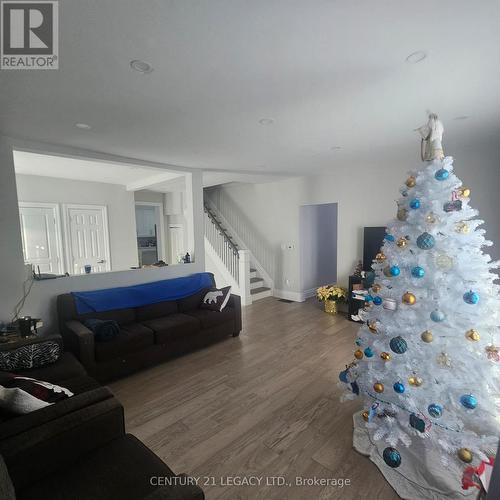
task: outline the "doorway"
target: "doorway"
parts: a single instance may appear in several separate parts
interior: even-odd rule
[[[317,287],[323,285],[336,283],[337,277],[337,259],[338,203],[333,203],[301,206],[299,212],[301,289],[306,298],[313,296]]]
[[[68,268],[70,274],[85,274],[85,266],[91,266],[91,272],[106,272],[111,270],[108,221],[106,206],[64,204],[63,209],[66,234],[65,242]]]
[[[58,274],[62,274],[64,270],[60,225],[59,208],[57,204],[49,203],[41,203],[19,202],[19,209],[23,255],[25,264],[30,264],[34,267],[36,272]]]

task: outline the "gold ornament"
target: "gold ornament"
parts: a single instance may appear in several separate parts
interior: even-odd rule
[[[473,456],[471,451],[467,448],[460,448],[457,453],[459,459],[466,463],[471,463],[473,459]]]
[[[453,266],[453,259],[447,255],[446,254],[442,254],[436,257],[436,265],[441,269],[445,271],[446,271],[450,270]]]
[[[382,252],[380,252],[376,254],[375,259],[378,262],[382,262],[386,260],[386,257],[384,253]]]
[[[383,359],[384,361],[388,361],[392,358],[391,357],[390,353],[386,352],[382,352],[380,355],[381,359]]]
[[[415,375],[413,375],[408,378],[408,380],[409,384],[413,386],[418,387],[422,385],[423,381],[421,378]]]
[[[381,285],[377,284],[374,284],[372,287],[373,292],[376,293],[380,292],[381,288],[382,288]]]
[[[455,227],[455,231],[460,234],[468,234],[470,231],[470,227],[465,221],[461,221],[461,222],[456,223]]]
[[[364,410],[361,414],[364,421],[367,422],[369,421],[369,412],[366,410]]]
[[[403,207],[399,207],[397,213],[397,219],[401,221],[406,221],[408,217],[408,213],[407,209]]]
[[[480,335],[475,329],[471,329],[466,332],[465,337],[469,340],[475,342],[480,340]]]
[[[429,212],[426,216],[425,218],[426,222],[430,224],[434,224],[437,220],[437,216],[432,212]]]
[[[368,321],[368,327],[370,331],[370,332],[374,333],[378,333],[377,322],[376,320],[370,320],[372,321]]]
[[[471,193],[471,192],[470,188],[464,187],[462,187],[458,189],[457,192],[458,197],[463,198],[469,198]]]
[[[442,352],[436,357],[436,361],[439,366],[443,368],[450,368],[451,366],[451,359],[447,353],[446,352]]]
[[[408,188],[412,188],[415,187],[416,183],[416,178],[414,176],[410,176],[406,181],[405,183]]]
[[[408,240],[406,238],[402,237],[397,240],[396,245],[400,248],[405,248],[407,246]]]
[[[382,383],[378,382],[376,382],[373,387],[376,393],[382,393],[384,390],[384,385]]]
[[[390,271],[390,266],[386,266],[383,270],[383,274],[387,277],[392,277],[392,275]]]
[[[427,343],[431,343],[433,340],[433,334],[428,329],[421,334],[421,338],[423,342]]]
[[[363,351],[362,351],[359,349],[354,352],[354,355],[357,360],[358,358],[358,360],[363,358]]]
[[[416,297],[413,293],[409,292],[406,292],[402,297],[402,302],[408,305],[414,305],[416,302]]]

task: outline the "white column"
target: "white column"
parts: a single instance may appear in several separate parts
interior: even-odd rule
[[[252,304],[252,298],[250,292],[250,252],[247,250],[238,250],[239,258],[239,283],[241,302],[241,306],[246,306]]]

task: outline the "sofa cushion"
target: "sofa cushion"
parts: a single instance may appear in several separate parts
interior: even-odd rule
[[[178,313],[178,308],[177,303],[174,299],[174,301],[165,301],[136,308],[135,311],[136,317],[136,321],[141,322],[162,317],[171,314]]]
[[[201,324],[202,329],[211,328],[230,321],[234,320],[235,316],[235,312],[233,308],[227,306],[221,312],[202,309],[195,310],[193,311],[189,311],[187,314],[198,320]]]
[[[106,361],[138,351],[154,344],[154,335],[152,330],[141,324],[135,323],[131,323],[121,327],[120,334],[115,338],[110,341],[104,342],[95,342],[95,356],[97,361]]]
[[[187,314],[176,313],[160,318],[144,322],[147,327],[152,329],[155,333],[155,339],[157,344],[165,344],[172,340],[193,335],[200,331],[200,322],[195,318]]]
[[[24,376],[58,384],[66,380],[86,375],[86,372],[84,368],[71,352],[63,352],[59,360],[54,363],[38,368],[18,370],[17,373]]]
[[[81,458],[78,462],[59,472],[47,477],[28,488],[17,492],[18,500],[36,499],[67,500],[68,498],[137,500],[145,497],[159,487],[152,484],[151,477],[169,478],[175,475],[163,461],[136,438],[130,435],[121,438],[113,440],[108,444]],[[183,498],[190,499],[195,497],[186,495],[174,498]],[[165,490],[167,486],[160,486]],[[190,490],[186,486],[186,493]]]
[[[210,288],[205,288],[201,290],[195,294],[185,298],[177,301],[178,307],[179,312],[182,313],[193,310],[198,309],[206,293],[212,288],[208,287]]]

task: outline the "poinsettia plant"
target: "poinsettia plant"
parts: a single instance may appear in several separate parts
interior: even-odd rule
[[[337,302],[345,302],[347,298],[347,290],[341,287],[334,285],[326,285],[318,288],[316,294],[319,301],[323,302],[327,300],[331,300]]]

